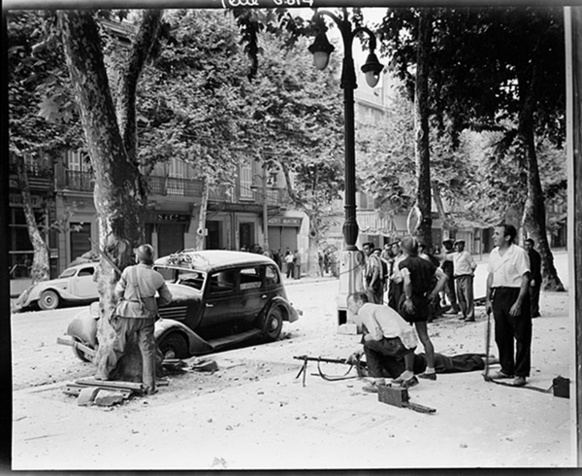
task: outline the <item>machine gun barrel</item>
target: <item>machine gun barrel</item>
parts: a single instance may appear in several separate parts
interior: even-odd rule
[[[316,357],[312,356],[303,355],[301,356],[294,356],[293,358],[298,360],[307,361],[314,361],[327,363],[346,364],[351,364],[346,360],[348,359],[336,359],[320,357]]]

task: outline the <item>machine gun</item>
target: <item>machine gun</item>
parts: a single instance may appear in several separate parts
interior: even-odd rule
[[[362,377],[366,375],[365,366],[366,368],[365,362],[363,362],[359,359],[352,361],[349,359],[335,359],[320,357],[315,357],[304,355],[299,356],[294,356],[293,359],[302,360],[303,364],[296,377],[297,379],[302,373],[303,375],[302,385],[305,386],[305,381],[308,363],[310,361],[316,361],[319,375],[322,378],[327,381],[336,381],[356,378],[356,376],[347,376],[355,365],[357,372],[357,377]],[[320,366],[321,362],[326,363],[349,365],[351,366],[343,376],[329,376],[323,373]]]
[[[318,372],[320,377],[327,381],[336,381],[367,376],[366,363],[360,360],[360,358],[354,359],[336,359],[320,357],[315,357],[304,355],[292,357],[296,359],[304,362],[296,377],[297,378],[303,374],[303,386],[305,386],[305,381],[307,370],[308,362],[313,361],[317,362]],[[411,402],[410,403],[408,389],[399,387],[393,387],[390,385],[379,386],[378,397],[378,401],[401,408],[408,408],[421,413],[435,413],[436,409]],[[331,377],[324,374],[320,367],[321,362],[325,363],[351,365],[343,376]],[[357,376],[348,376],[354,366],[357,368]]]

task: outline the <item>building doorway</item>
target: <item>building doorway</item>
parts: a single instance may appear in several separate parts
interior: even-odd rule
[[[254,237],[254,223],[239,223],[239,249],[245,248],[248,250],[250,250],[255,242]]]
[[[271,251],[275,251],[280,250],[284,254],[287,249],[292,251],[297,249],[297,228],[291,227],[275,227],[269,226],[269,242]]]
[[[221,222],[217,221],[206,221],[207,234],[205,244],[205,249],[220,249],[224,246],[221,246],[222,241],[221,232]]]
[[[184,250],[184,224],[158,224],[158,256],[161,257]]]

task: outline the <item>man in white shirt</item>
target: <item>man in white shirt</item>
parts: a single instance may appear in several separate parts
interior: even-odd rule
[[[419,384],[418,380],[414,375],[414,351],[418,343],[414,328],[400,316],[397,311],[387,306],[369,303],[366,294],[357,292],[350,295],[347,300],[347,306],[353,317],[353,321],[363,333],[362,344],[370,374],[374,381],[362,388],[366,391],[373,392],[378,392],[378,385],[385,385],[382,361],[384,357],[403,357],[405,362],[405,370],[396,381],[406,388]]]
[[[494,228],[493,241],[496,247],[491,252],[489,262],[486,295],[486,308],[488,313],[492,311],[495,323],[495,339],[498,347],[501,370],[490,377],[494,379],[515,377],[513,386],[524,386],[529,375],[531,364],[531,352],[532,324],[528,290],[530,278],[530,270],[529,257],[524,249],[514,244],[514,240],[517,233],[514,225],[502,224]],[[516,343],[516,351],[514,357],[514,338]]]
[[[474,293],[473,288],[474,272],[477,266],[473,258],[469,252],[465,250],[465,240],[457,240],[454,245],[456,251],[445,256],[445,260],[453,261],[453,268],[454,278],[456,285],[456,294],[459,306],[462,313],[460,319],[469,322],[475,322],[474,303]]]

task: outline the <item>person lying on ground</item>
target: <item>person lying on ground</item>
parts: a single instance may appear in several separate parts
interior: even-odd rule
[[[439,353],[435,353],[435,371],[440,374],[470,372],[484,370],[486,365],[486,355],[481,353],[466,353],[449,356]],[[382,375],[386,378],[397,379],[405,369],[404,358],[396,356],[385,356],[381,359]],[[413,372],[418,375],[425,371],[427,364],[427,359],[425,353],[413,354]],[[347,362],[352,363],[359,362],[364,349],[359,348],[348,357]],[[499,363],[499,359],[489,355],[489,365]]]

